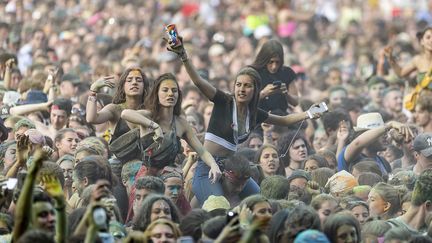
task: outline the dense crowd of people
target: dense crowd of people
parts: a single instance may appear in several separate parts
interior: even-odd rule
[[[233,0],[130,1],[122,0],[62,0],[56,1],[8,0],[0,3],[0,242],[323,242],[349,243],[372,242],[432,242],[432,1],[293,0],[289,1]],[[167,24],[175,24],[178,36],[167,35]]]

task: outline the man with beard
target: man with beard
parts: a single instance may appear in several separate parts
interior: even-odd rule
[[[353,165],[365,158],[370,158],[376,161],[381,170],[383,175],[387,175],[391,170],[390,164],[382,157],[378,155],[378,152],[385,150],[384,142],[385,140],[385,135],[390,129],[394,129],[399,133],[407,140],[413,136],[411,129],[407,126],[401,123],[395,121],[391,121],[385,124],[380,113],[367,113],[358,117],[357,122],[357,126],[353,128],[356,133],[356,135],[354,139],[344,147],[338,155],[338,171],[345,170],[350,172]],[[344,130],[345,136],[347,139],[349,131]],[[342,131],[339,131],[338,136],[343,136]]]

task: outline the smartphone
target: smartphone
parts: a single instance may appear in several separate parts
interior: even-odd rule
[[[280,88],[282,84],[282,82],[280,81],[273,81],[272,85],[273,83],[273,86],[276,86],[276,88]]]
[[[16,186],[18,182],[18,179],[16,178],[10,178],[2,184],[2,189],[13,190]]]
[[[308,115],[311,120],[313,118],[315,114],[327,112],[328,110],[328,108],[325,102],[322,102],[316,106],[311,107],[307,112]]]
[[[176,242],[179,243],[194,243],[194,241],[192,237],[190,236],[183,236],[179,238],[178,238]]]
[[[226,224],[229,224],[232,220],[233,219],[238,216],[238,213],[237,213],[233,211],[228,211],[227,213],[226,220]],[[234,225],[235,225],[239,224],[239,220],[237,219],[235,223],[234,221]]]

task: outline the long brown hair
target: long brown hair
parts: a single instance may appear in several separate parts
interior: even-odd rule
[[[247,75],[248,76],[253,80],[254,84],[254,91],[252,99],[249,103],[248,106],[250,114],[250,119],[249,124],[250,122],[250,128],[253,129],[256,125],[256,120],[258,108],[259,97],[259,93],[261,89],[261,77],[259,73],[253,68],[249,66],[248,66],[241,69],[236,76],[236,81],[239,76],[243,75]],[[234,84],[235,86],[235,81]]]
[[[266,66],[270,61],[271,58],[275,57],[279,57],[281,62],[281,67],[283,66],[284,62],[284,53],[282,45],[279,41],[273,39],[266,42],[265,42],[259,51],[252,65],[251,66],[256,69],[258,70],[266,67]]]
[[[158,116],[161,106],[159,102],[158,92],[160,87],[161,83],[166,80],[172,80],[176,83],[178,90],[178,97],[176,105],[175,103],[173,114],[178,117],[181,113],[182,94],[176,78],[172,73],[165,73],[161,75],[155,80],[153,87],[148,96],[145,103],[145,107],[147,107],[149,111],[150,109],[152,119],[156,120],[156,122],[159,118]]]
[[[119,80],[119,81],[116,92],[115,92],[112,103],[115,104],[121,104],[126,102],[126,96],[125,92],[124,87],[127,77],[131,71],[139,71],[141,74],[143,80],[144,86],[144,91],[142,95],[140,104],[141,104],[139,108],[143,108],[144,106],[144,101],[149,88],[149,83],[147,78],[144,72],[139,68],[127,68],[122,74]]]

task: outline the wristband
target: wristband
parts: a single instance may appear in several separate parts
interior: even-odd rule
[[[95,102],[96,102],[96,95],[91,95],[88,97],[88,101]]]
[[[181,60],[183,63],[187,61],[188,61],[188,57],[186,51],[184,51],[179,55],[181,59]]]

